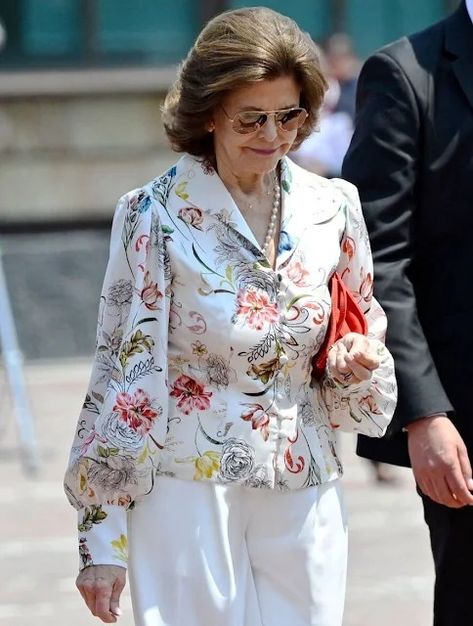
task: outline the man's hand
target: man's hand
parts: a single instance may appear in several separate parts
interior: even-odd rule
[[[473,505],[473,495],[469,492],[473,489],[472,470],[465,444],[451,420],[445,415],[439,415],[421,419],[407,425],[409,454],[415,479],[421,491],[431,499],[440,504],[454,508],[458,508],[468,505]]]
[[[121,614],[119,606],[119,599],[126,582],[126,570],[122,567],[111,565],[92,565],[82,570],[77,577],[76,584],[92,615],[99,617],[104,623],[115,623]]]

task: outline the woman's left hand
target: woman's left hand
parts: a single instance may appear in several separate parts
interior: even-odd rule
[[[380,366],[380,360],[376,348],[376,343],[365,336],[357,333],[349,333],[334,343],[328,354],[328,363],[327,365],[330,375],[342,384],[354,384],[370,380],[372,376],[372,372]]]

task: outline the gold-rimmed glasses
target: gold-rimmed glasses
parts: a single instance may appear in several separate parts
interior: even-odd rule
[[[302,107],[294,107],[286,109],[267,111],[239,111],[232,119],[228,114],[223,107],[221,107],[224,113],[231,123],[234,131],[240,134],[248,134],[256,132],[265,125],[269,118],[272,116],[277,127],[288,132],[296,130],[302,126],[308,115],[307,111]]]

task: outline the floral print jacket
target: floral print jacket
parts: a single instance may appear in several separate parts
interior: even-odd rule
[[[67,496],[79,513],[79,547],[82,568],[92,564],[127,564],[127,513],[152,490],[156,475],[282,490],[303,488],[335,479],[343,473],[333,437],[335,428],[381,437],[385,431],[395,408],[396,388],[392,358],[382,342],[386,324],[385,314],[372,296],[372,264],[369,243],[355,187],[342,180],[330,181],[303,170],[286,158],[281,161],[282,215],[279,252],[273,269],[217,173],[193,157],[183,156],[174,167],[142,188],[128,193],[119,201],[113,223],[108,266],[101,298],[96,353],[89,387],[78,424],[65,481]],[[319,382],[311,379],[311,359],[322,343],[330,313],[329,277],[337,270],[366,313],[371,337],[377,342],[381,363],[370,381],[344,387],[325,375]]]

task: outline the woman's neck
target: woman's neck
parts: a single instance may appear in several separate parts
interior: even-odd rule
[[[260,173],[235,171],[230,164],[226,163],[224,159],[217,159],[217,169],[219,176],[227,188],[231,191],[235,190],[238,193],[250,196],[257,196],[266,194],[270,188],[274,185],[274,178],[277,172],[273,171]]]
[[[273,171],[261,174],[243,174],[241,175],[230,170],[218,169],[219,176],[239,207],[241,211],[245,214],[253,212],[256,207],[265,214],[270,210],[276,183],[277,172]]]
[[[278,168],[261,174],[255,174],[243,175],[223,166],[217,161],[217,172],[253,233],[260,246],[266,247],[265,252],[273,264],[275,257],[278,237],[277,233],[280,220],[280,196],[278,172]],[[266,242],[270,225],[275,221],[270,243]],[[276,217],[274,221],[273,214],[276,210]],[[277,209],[274,205],[277,201]]]

